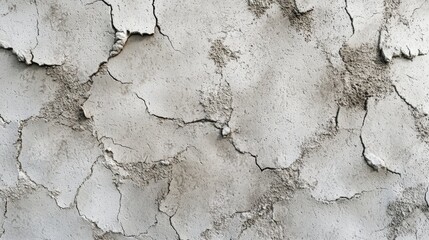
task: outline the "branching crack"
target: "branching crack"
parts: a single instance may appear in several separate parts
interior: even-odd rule
[[[115,142],[115,140],[111,137],[105,136],[101,136],[98,140],[99,142],[103,140],[103,139],[107,139],[111,140],[114,145],[122,147],[130,150],[134,150],[134,151],[136,150],[131,147],[121,144],[117,142]]]
[[[265,170],[275,170],[275,168],[266,167],[264,168],[261,167],[258,162],[258,157],[257,155],[250,152],[241,150],[240,148],[236,146],[236,145],[232,138],[230,141],[230,142],[233,147],[234,147],[237,152],[241,154],[248,155],[254,158],[256,166],[260,169],[261,172]]]
[[[345,6],[344,8],[350,20],[352,29],[352,36],[353,36],[355,32],[354,21],[354,20],[352,16],[348,10],[348,2],[347,0],[343,0],[345,1]]]

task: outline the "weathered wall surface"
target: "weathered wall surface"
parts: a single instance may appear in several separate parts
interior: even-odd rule
[[[58,1],[54,0],[0,0],[0,221],[0,239],[102,239],[106,240],[197,239],[429,239],[429,210],[426,196],[429,183],[429,39],[429,3],[424,0],[211,0],[199,1],[143,0],[139,1],[103,0]]]

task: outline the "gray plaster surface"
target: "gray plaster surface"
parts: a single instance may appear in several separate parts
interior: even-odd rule
[[[429,3],[424,0],[237,0],[177,1],[71,0],[0,0],[0,240],[56,239],[138,240],[205,239],[260,239],[291,240],[348,239],[429,240],[429,85],[428,81]]]

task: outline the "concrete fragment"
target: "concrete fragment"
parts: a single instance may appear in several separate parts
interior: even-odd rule
[[[38,34],[38,15],[37,2],[30,0],[19,1],[9,0],[2,1],[0,8],[0,30],[0,47],[5,48],[12,48],[19,61],[22,61],[31,64],[33,58],[32,51],[38,44],[37,38]]]
[[[76,198],[77,202],[77,208],[80,214],[98,225],[97,226],[105,231],[122,232],[122,229],[118,218],[121,202],[121,196],[113,181],[114,178],[112,173],[100,163],[96,163],[93,168],[91,176],[80,188]]]
[[[45,190],[40,188],[35,191],[18,200],[8,201],[7,206],[7,211],[4,226],[5,232],[2,236],[2,239],[83,239],[93,239],[91,225],[79,216],[76,208],[65,209],[61,209],[56,205],[55,200],[51,198]]]
[[[429,4],[423,0],[414,0],[404,3],[399,2],[395,8],[389,8],[385,10],[389,13],[385,25],[380,32],[379,48],[380,48],[385,61],[390,62],[395,57],[403,57],[411,59],[419,55],[426,55],[429,50],[427,46],[427,37],[429,33],[429,18],[426,13],[429,9]]]
[[[222,136],[226,137],[227,136],[231,133],[231,130],[229,126],[224,126],[222,129]]]
[[[53,99],[55,91],[58,89],[58,84],[54,82],[52,78],[46,74],[46,70],[43,68],[35,66],[27,66],[23,63],[19,63],[10,51],[0,49],[0,87],[3,91],[0,95],[0,115],[7,121],[16,121],[23,120],[38,114],[43,105]]]
[[[48,189],[56,194],[55,198],[60,207],[70,207],[74,200],[78,188],[91,171],[91,167],[101,153],[96,140],[90,133],[83,131],[79,132],[65,126],[43,120],[32,120],[27,123],[22,132],[22,150],[19,159],[23,169],[33,181],[44,186]]]
[[[101,1],[66,1],[60,4],[55,0],[40,0],[34,1],[28,0],[18,4],[19,11],[12,11],[12,13],[0,18],[0,28],[5,29],[16,28],[9,32],[6,31],[0,35],[0,42],[7,47],[13,48],[19,58],[23,58],[28,63],[34,62],[40,65],[66,65],[78,70],[78,77],[80,81],[87,81],[92,74],[97,71],[100,62],[107,60],[114,38],[114,34],[110,19],[110,7]],[[19,24],[17,29],[15,23]],[[19,38],[21,41],[14,41]],[[26,29],[29,29],[28,35]],[[14,4],[11,3],[6,6]]]
[[[384,160],[377,156],[373,153],[369,152],[370,151],[365,150],[364,155],[364,157],[369,166],[371,166],[374,170],[379,171],[380,169],[384,169],[386,168]]]
[[[168,186],[166,181],[152,182],[145,186],[139,187],[130,181],[126,181],[118,187],[122,195],[121,204],[121,209],[118,218],[121,221],[125,234],[130,235],[139,235],[147,232],[151,226],[156,225],[156,217],[159,212],[158,209],[158,201],[167,191]]]
[[[18,179],[18,170],[17,163],[16,159],[18,155],[18,150],[14,144],[18,139],[18,130],[19,126],[16,122],[4,123],[3,124],[0,119],[0,160],[0,190],[13,187],[17,185]]]

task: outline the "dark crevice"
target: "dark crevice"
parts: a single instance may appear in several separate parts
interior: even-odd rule
[[[163,33],[159,24],[159,22],[158,18],[156,14],[155,4],[155,0],[153,0],[152,4],[153,8],[153,13],[155,20],[156,24],[155,26],[156,28],[162,36],[166,37],[170,44],[173,49],[174,50],[178,52],[179,52],[183,53],[182,52],[176,49],[173,44],[170,38],[167,34]]]
[[[354,19],[353,18],[348,10],[348,4],[347,0],[343,0],[345,1],[345,6],[344,8],[350,20],[352,29],[352,36],[354,35],[355,31],[354,23]]]

